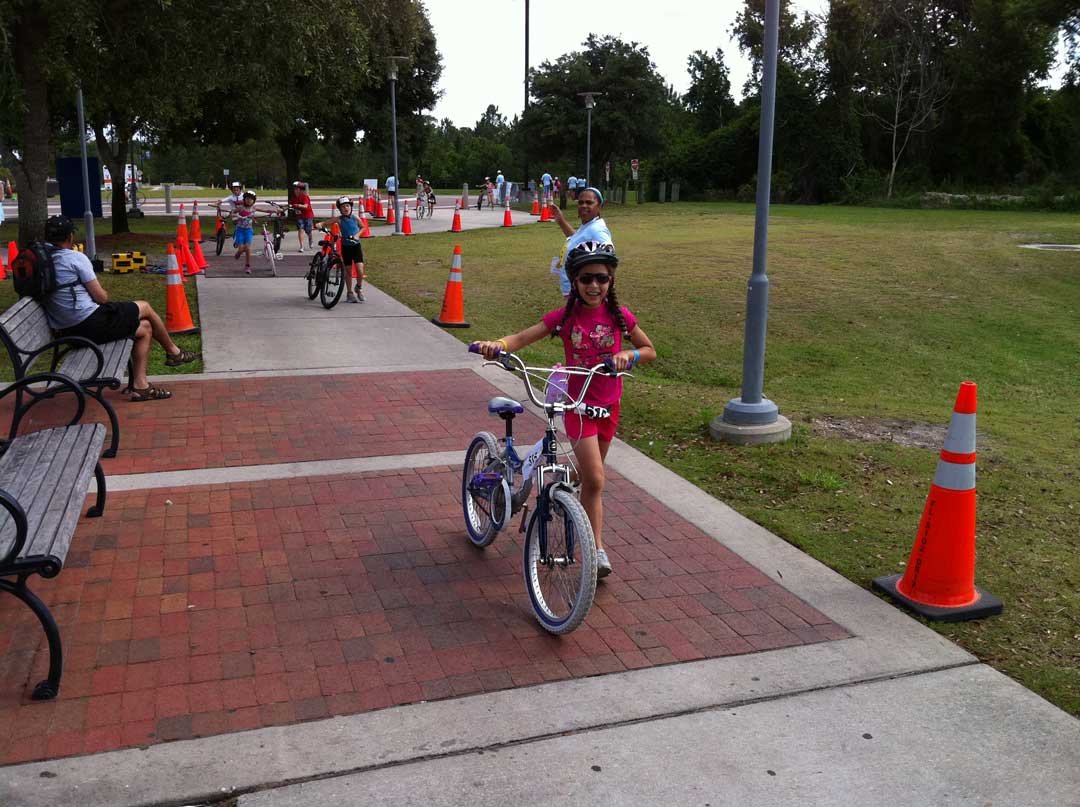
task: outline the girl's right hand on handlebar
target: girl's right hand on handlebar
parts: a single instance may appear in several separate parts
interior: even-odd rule
[[[470,344],[469,348],[470,352],[480,353],[486,360],[492,360],[505,350],[505,343],[500,340],[498,341],[481,341]]]

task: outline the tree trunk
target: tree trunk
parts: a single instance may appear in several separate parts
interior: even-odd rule
[[[291,188],[291,182],[301,179],[300,170],[300,161],[304,148],[307,135],[303,129],[294,128],[289,131],[280,133],[275,136],[275,141],[279,148],[285,163],[286,171],[286,185]]]
[[[131,133],[125,127],[115,126],[114,130],[117,140],[115,151],[105,136],[103,124],[95,122],[93,126],[98,153],[108,168],[112,179],[112,190],[111,213],[113,234],[130,232],[127,211],[127,193],[125,169],[125,163]]]
[[[32,4],[27,4],[17,21],[13,31],[15,66],[16,75],[22,86],[26,104],[26,113],[23,127],[22,158],[14,168],[18,190],[18,209],[19,215],[18,238],[21,246],[43,236],[45,220],[48,216],[46,189],[46,182],[49,172],[50,145],[49,140],[49,101],[47,84],[41,61],[46,58],[47,20],[42,13],[29,10]]]

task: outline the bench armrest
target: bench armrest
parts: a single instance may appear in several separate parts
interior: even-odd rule
[[[21,378],[11,383],[0,391],[0,400],[12,393],[35,384],[49,383],[54,384],[59,384],[68,388],[74,393],[77,399],[77,411],[67,426],[76,425],[81,419],[86,409],[86,394],[82,387],[74,380],[67,376],[56,373],[40,373]],[[10,439],[14,439],[20,418],[16,417],[13,422],[10,434]],[[31,395],[35,394],[31,391]]]
[[[57,337],[52,341],[38,349],[26,354],[27,358],[23,364],[24,371],[30,368],[37,358],[51,350],[55,352],[50,370],[54,372],[63,354],[79,347],[92,349],[97,362],[97,367],[94,373],[86,378],[99,378],[104,368],[104,356],[99,346],[92,341],[84,337],[70,335]],[[67,345],[67,350],[60,349]],[[87,379],[76,379],[80,381]]]
[[[0,507],[4,508],[11,515],[16,527],[16,536],[11,548],[0,560],[0,574],[3,574],[3,569],[13,564],[20,555],[25,545],[28,531],[27,517],[23,508],[6,490],[0,488]]]

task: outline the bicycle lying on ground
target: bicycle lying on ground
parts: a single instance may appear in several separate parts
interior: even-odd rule
[[[491,432],[477,432],[466,451],[462,480],[463,511],[470,541],[478,548],[489,546],[517,512],[523,510],[522,523],[524,527],[528,507],[526,503],[534,484],[537,490],[535,506],[527,525],[523,549],[525,582],[533,610],[543,628],[553,634],[565,634],[577,628],[586,617],[595,596],[597,565],[595,541],[591,524],[572,483],[573,463],[561,463],[555,420],[559,416],[609,417],[608,409],[583,403],[591,381],[598,373],[615,377],[632,377],[630,373],[616,372],[611,364],[600,364],[592,368],[528,366],[514,353],[500,352],[494,361],[484,362],[522,375],[529,399],[544,411],[548,423],[544,434],[521,459],[514,446],[513,418],[524,411],[522,403],[500,395],[489,402],[488,411],[499,416],[506,424],[502,444]],[[565,401],[566,375],[585,376],[578,399]],[[542,400],[533,385],[534,378],[544,383],[545,393]],[[480,353],[475,342],[468,351]]]
[[[318,243],[320,250],[312,257],[306,277],[308,299],[313,300],[318,296],[325,309],[331,309],[340,301],[345,285],[344,265],[336,248],[337,242],[341,240],[341,236],[333,233],[325,228],[317,228],[327,236]]]

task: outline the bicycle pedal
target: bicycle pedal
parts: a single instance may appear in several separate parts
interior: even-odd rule
[[[519,528],[519,533],[524,534],[526,531],[527,519],[529,508],[529,504],[527,503],[522,506],[522,515],[521,522]]]

